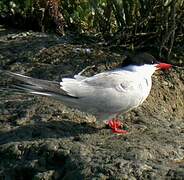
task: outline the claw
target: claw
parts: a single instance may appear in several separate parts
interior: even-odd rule
[[[121,129],[119,128],[121,128],[123,124],[122,123],[119,119],[111,119],[113,120],[109,120],[107,123],[107,125],[111,128],[113,133],[122,134],[127,134],[128,132],[128,131]]]

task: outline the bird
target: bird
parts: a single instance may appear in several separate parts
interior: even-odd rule
[[[122,134],[126,134],[127,130],[122,129],[122,122],[118,119],[119,114],[127,112],[141,105],[149,95],[152,85],[152,78],[153,73],[157,70],[165,70],[170,68],[173,66],[170,64],[160,62],[153,56],[146,52],[142,52],[144,53],[139,53],[131,57],[127,57],[123,62],[120,67],[115,69],[99,73],[95,75],[88,77],[81,75],[81,73],[76,74],[73,78],[62,78],[61,82],[57,81],[51,81],[29,77],[21,74],[8,71],[4,71],[6,75],[10,76],[15,79],[21,83],[16,84],[15,87],[24,91],[31,94],[36,95],[48,96],[61,101],[64,104],[72,108],[78,109],[84,112],[87,112],[95,116],[97,120],[106,121],[108,125],[112,130],[113,133]]]

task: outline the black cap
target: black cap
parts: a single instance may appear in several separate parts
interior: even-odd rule
[[[146,64],[155,64],[159,62],[150,54],[145,52],[144,53],[140,53],[132,57],[128,57],[123,61],[122,66],[123,67],[130,65],[135,65],[140,66]]]

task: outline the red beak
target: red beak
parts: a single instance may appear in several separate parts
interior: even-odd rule
[[[155,66],[159,69],[166,70],[172,67],[172,65],[170,64],[164,63],[160,63]]]

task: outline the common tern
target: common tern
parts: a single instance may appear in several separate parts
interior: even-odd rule
[[[32,94],[39,95],[48,96],[59,100],[69,107],[76,108],[82,111],[90,113],[96,116],[97,120],[109,120],[108,124],[112,129],[114,133],[118,133],[123,134],[128,132],[120,128],[121,126],[121,122],[118,118],[118,114],[127,112],[141,105],[148,96],[150,92],[152,84],[151,75],[157,70],[164,69],[168,69],[172,66],[171,64],[163,63],[158,62],[153,56],[147,53],[140,53],[131,58],[126,58],[123,62],[121,68],[109,71],[104,72],[94,75],[90,77],[83,76],[80,74],[75,75],[73,78],[63,78],[61,82],[44,80],[34,78],[23,75],[16,73],[5,71],[6,74],[20,81],[21,83],[16,85],[16,87],[27,92]]]

